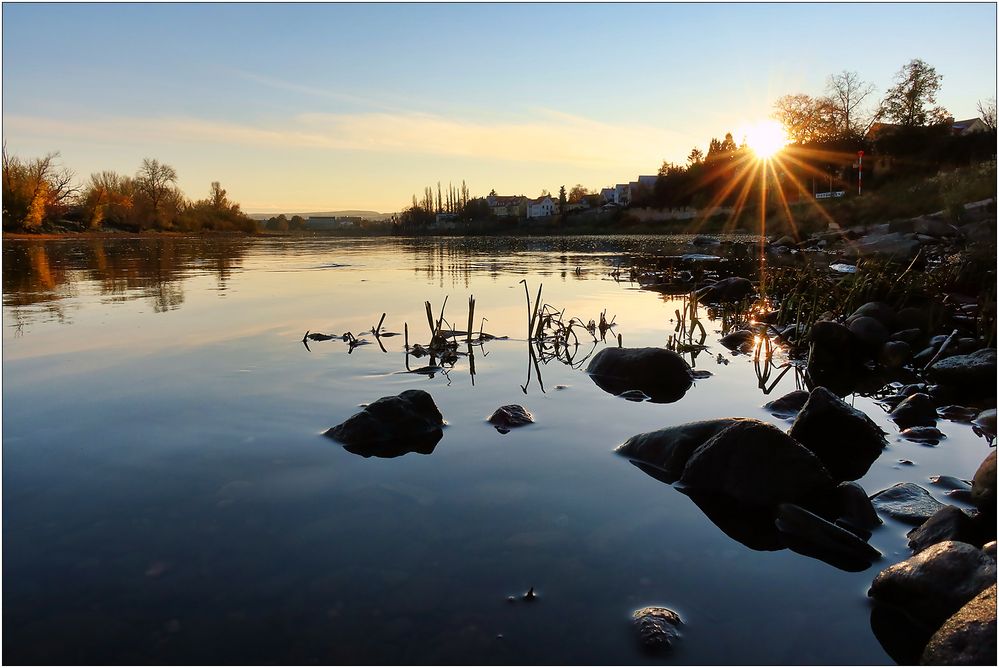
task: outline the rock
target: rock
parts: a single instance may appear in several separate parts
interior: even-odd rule
[[[925,489],[916,484],[907,482],[897,484],[879,492],[871,497],[872,504],[878,511],[902,522],[919,525],[923,523],[945,505],[938,501]]]
[[[844,255],[851,259],[877,256],[898,261],[904,261],[911,260],[916,254],[920,246],[919,241],[901,233],[891,233],[880,235],[870,235],[858,240],[855,244],[848,246],[844,249]]]
[[[671,484],[680,478],[691,454],[708,440],[723,430],[743,420],[742,418],[724,418],[713,420],[694,422],[633,436],[614,450],[632,460],[651,465],[661,470],[664,475],[657,477]]]
[[[927,426],[918,426],[916,427],[909,427],[901,431],[899,435],[907,440],[928,445],[936,445],[946,437],[940,430],[935,427]]]
[[[878,351],[888,340],[890,332],[883,324],[873,317],[861,316],[852,320],[848,325],[849,330],[855,335],[856,339],[869,351]]]
[[[683,622],[677,613],[665,607],[646,607],[632,612],[632,619],[642,644],[648,648],[653,649],[669,648],[680,636],[678,628]]]
[[[997,586],[993,584],[967,603],[946,621],[929,640],[924,650],[921,660],[922,665],[997,665],[997,626],[996,621],[997,599]]]
[[[893,328],[895,321],[895,311],[889,304],[882,302],[868,302],[863,305],[854,311],[847,319],[848,324],[861,317],[868,317],[873,318],[879,322],[883,327],[889,330]]]
[[[794,421],[789,433],[791,437],[815,454],[834,478],[840,481],[857,479],[865,474],[887,444],[882,430],[862,412],[851,407],[824,387],[816,387]]]
[[[794,238],[788,235],[785,235],[774,241],[772,245],[776,247],[795,247],[797,243]]]
[[[430,454],[442,436],[443,417],[430,395],[422,390],[407,390],[396,396],[383,397],[373,402],[341,424],[327,430],[324,435],[343,444],[348,451],[364,456],[395,457],[411,452]]]
[[[724,429],[695,450],[687,462],[681,477],[681,483],[697,490],[726,494],[743,503],[759,506],[772,506],[782,502],[792,502],[809,494],[831,488],[834,484],[828,472],[817,457],[774,426],[755,420],[746,419]]]
[[[891,334],[890,339],[897,342],[903,342],[913,347],[923,336],[922,331],[918,328],[909,328],[897,331]]]
[[[917,620],[938,627],[975,596],[996,583],[996,563],[981,550],[969,544],[952,541],[946,541],[929,547],[909,559],[886,568],[875,577],[868,595],[879,601],[900,607]]]
[[[894,422],[902,429],[915,426],[935,426],[937,417],[934,403],[928,394],[922,393],[916,393],[909,396],[894,408],[889,415]]]
[[[958,507],[952,505],[948,505],[941,508],[923,524],[907,533],[909,539],[908,546],[916,554],[931,546],[946,541],[955,541],[972,544],[976,541],[975,530],[970,517]]]
[[[741,277],[729,277],[720,280],[713,284],[703,287],[696,292],[698,299],[703,302],[728,302],[737,301],[752,293],[754,289],[751,280]]]
[[[926,376],[933,382],[953,386],[961,390],[964,395],[982,396],[996,396],[996,348],[987,348],[965,355],[957,355],[939,360],[926,371]]]
[[[775,525],[773,508],[752,506],[738,502],[726,494],[699,491],[694,489],[681,487],[677,490],[688,497],[708,519],[730,538],[756,551],[777,551],[786,549],[786,545]]]
[[[706,235],[697,235],[691,240],[691,244],[699,246],[703,246],[720,245],[720,240]]]
[[[857,344],[855,335],[845,326],[837,322],[826,320],[819,320],[814,323],[810,331],[809,340],[822,347],[833,350],[846,352]]]
[[[720,339],[721,344],[730,350],[740,350],[743,352],[751,352],[755,344],[755,334],[750,330],[738,330],[730,333]]]
[[[487,420],[491,424],[502,433],[506,433],[512,428],[534,423],[534,417],[527,409],[520,405],[506,405],[498,408],[493,413]]]
[[[985,553],[987,555],[995,561],[997,553],[997,543],[994,539],[984,545],[982,549]]]
[[[979,412],[971,422],[980,432],[988,437],[993,438],[996,436],[996,421],[997,413],[996,409],[991,409]]]
[[[936,412],[938,417],[952,421],[959,422],[972,422],[978,413],[978,409],[957,405],[947,405],[938,408]]]
[[[996,467],[997,455],[996,450],[992,450],[976,471],[974,475],[971,493],[972,499],[976,506],[984,512],[989,512],[995,515],[997,498],[996,491]]]
[[[921,216],[916,218],[905,220],[891,221],[888,228],[889,232],[896,233],[911,233],[933,237],[942,237],[955,236],[958,234],[958,230],[955,226],[948,224],[937,218],[933,218],[928,216]]]
[[[896,314],[895,320],[898,326],[903,330],[915,329],[922,333],[927,332],[934,312],[940,310],[939,306],[934,306],[928,309],[922,309],[910,306],[900,309]]]
[[[629,401],[638,402],[648,401],[650,397],[640,390],[628,390],[617,395],[619,397]]]
[[[589,363],[587,371],[594,383],[609,393],[617,395],[628,390],[641,390],[655,403],[669,403],[681,399],[692,384],[691,369],[681,356],[665,348],[604,348]]]
[[[949,497],[972,504],[971,489],[972,487],[970,482],[950,476],[931,476],[929,479],[932,484],[945,490],[945,494]]]
[[[789,540],[788,545],[793,551],[803,552],[808,556],[813,556],[844,570],[857,571],[866,569],[875,560],[882,556],[877,550],[851,532],[833,524],[801,507],[794,504],[783,503],[778,506],[776,526]]]
[[[787,419],[793,417],[798,413],[809,397],[809,392],[802,390],[795,390],[779,398],[764,405],[763,408],[775,416],[781,418]]]
[[[901,341],[887,341],[881,347],[878,357],[878,361],[884,366],[889,369],[899,369],[911,358],[912,354],[911,348],[908,343]]]
[[[850,530],[857,529],[869,532],[878,526],[882,524],[866,491],[857,483],[853,481],[839,483],[834,489],[832,495],[838,524],[842,519],[849,526]]]

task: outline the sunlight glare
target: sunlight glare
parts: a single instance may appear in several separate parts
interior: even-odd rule
[[[774,120],[766,120],[746,127],[744,131],[746,142],[755,155],[762,160],[769,159],[783,148],[788,142],[786,131],[781,124]]]

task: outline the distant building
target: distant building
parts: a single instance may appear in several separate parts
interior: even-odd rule
[[[640,187],[652,189],[654,188],[659,177],[656,175],[640,175],[637,182]]]
[[[600,196],[603,203],[614,202],[615,200],[615,188],[611,187],[601,189]]]
[[[953,134],[962,136],[981,132],[985,132],[989,129],[985,122],[980,117],[961,121],[953,121],[951,125]]]
[[[555,214],[557,209],[557,203],[548,195],[544,195],[536,199],[529,200],[527,204],[527,218],[538,218],[551,216]]]
[[[614,197],[613,202],[621,206],[625,206],[631,203],[631,186],[628,182],[624,184],[616,184],[614,190]]]
[[[528,198],[522,195],[518,196],[510,196],[488,195],[486,201],[492,214],[497,217],[523,217],[527,215],[527,206]]]
[[[351,227],[355,227],[360,224],[361,219],[356,217],[310,216],[305,222],[304,229],[311,231],[325,231],[336,230]]]

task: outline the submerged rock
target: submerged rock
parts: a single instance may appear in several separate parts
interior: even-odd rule
[[[422,390],[407,390],[396,396],[383,397],[373,402],[341,424],[327,430],[324,435],[343,444],[348,451],[365,456],[394,457],[411,452],[430,454],[443,435],[443,417],[430,395]]]
[[[795,390],[783,396],[764,405],[763,408],[772,414],[776,417],[787,419],[796,416],[806,402],[809,396],[809,392],[805,390]]]
[[[993,584],[964,605],[941,626],[926,644],[921,660],[923,665],[997,665],[997,586]]]
[[[844,570],[857,571],[866,569],[874,561],[881,557],[881,553],[854,534],[797,505],[784,503],[778,506],[776,526],[788,539],[787,544],[791,549],[820,559]]]
[[[902,429],[915,426],[936,426],[937,415],[933,401],[927,393],[914,393],[906,398],[894,408],[889,415],[894,422]]]
[[[729,277],[720,280],[713,284],[704,287],[695,292],[701,302],[726,302],[737,301],[747,296],[753,292],[753,285],[750,280],[742,277]]]
[[[632,619],[642,644],[651,649],[669,648],[680,636],[678,628],[683,622],[677,613],[665,607],[646,607],[632,612]]]
[[[988,437],[993,438],[996,436],[996,429],[997,413],[996,409],[990,409],[981,412],[976,415],[971,423],[983,434]]]
[[[749,352],[753,349],[755,342],[755,334],[750,330],[736,330],[719,339],[721,344],[730,350],[739,350],[743,352]]]
[[[946,437],[940,430],[935,427],[929,426],[921,426],[917,427],[911,427],[904,429],[900,432],[900,436],[910,441],[931,445],[936,445]]]
[[[534,423],[534,417],[527,409],[520,405],[507,405],[497,408],[486,420],[502,433],[506,433],[512,428]]]
[[[893,518],[906,523],[918,525],[926,521],[944,505],[933,497],[927,490],[913,483],[898,483],[898,484],[877,493],[871,497],[872,503],[877,510]]]
[[[743,420],[743,418],[724,418],[713,420],[694,422],[640,434],[633,436],[615,449],[616,452],[636,461],[651,465],[661,470],[662,475],[656,477],[672,484],[680,478],[689,458],[695,450],[721,431]]]
[[[794,422],[788,434],[817,456],[838,481],[859,479],[866,473],[887,444],[882,430],[864,413],[848,405],[824,387],[815,387]]]
[[[883,602],[900,607],[916,619],[935,627],[942,624],[966,603],[996,582],[996,563],[981,550],[969,544],[952,541],[946,541],[932,546],[907,560],[890,566],[876,576],[867,595]]]
[[[654,403],[670,403],[681,399],[693,383],[690,367],[681,356],[663,348],[604,348],[588,363],[587,372],[591,378],[601,389],[615,395],[619,395],[629,390],[638,390],[645,393]]]
[[[809,494],[833,488],[834,483],[827,470],[816,456],[776,427],[756,420],[745,419],[721,431],[695,450],[687,462],[681,477],[681,483],[696,490],[722,493],[746,504],[761,506],[773,506],[781,502],[792,502]]]

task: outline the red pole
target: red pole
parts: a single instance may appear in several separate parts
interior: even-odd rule
[[[860,196],[862,191],[862,159],[865,151],[860,150],[862,151],[858,151],[858,196]]]

